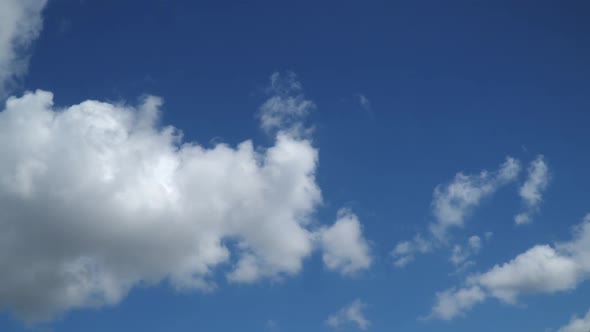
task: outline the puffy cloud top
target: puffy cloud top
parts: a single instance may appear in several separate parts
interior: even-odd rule
[[[281,278],[301,271],[303,259],[311,253],[318,237],[309,218],[321,201],[321,193],[315,181],[318,153],[310,140],[293,134],[289,127],[278,128],[273,146],[256,149],[250,140],[233,147],[221,143],[209,149],[191,142],[184,142],[178,129],[158,126],[160,98],[148,97],[136,107],[89,100],[66,108],[54,108],[52,93],[38,90],[18,98],[9,98],[4,111],[0,112],[0,246],[0,306],[27,320],[44,320],[70,309],[114,304],[120,301],[134,285],[158,283],[165,280],[178,289],[209,289],[215,287],[215,268],[226,263],[232,267],[226,278],[232,282],[250,282],[265,278]],[[322,230],[326,264],[332,269],[348,272],[368,267],[370,260],[357,217],[349,213],[341,215],[334,226]],[[334,240],[352,241],[352,246],[343,248]]]

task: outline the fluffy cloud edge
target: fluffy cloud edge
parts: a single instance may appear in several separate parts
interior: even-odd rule
[[[568,323],[564,326],[559,328],[556,332],[586,332],[590,331],[590,309],[583,317],[573,316]]]
[[[42,12],[48,0],[6,0],[0,3],[0,99],[3,99],[9,91],[27,71],[28,67],[28,59],[27,52],[31,44],[39,35],[42,29]]]
[[[477,304],[483,302],[489,298],[495,298],[505,303],[516,304],[521,296],[531,294],[548,294],[572,290],[590,277],[590,213],[583,218],[581,223],[574,227],[573,236],[570,241],[558,243],[551,245],[536,245],[502,264],[497,264],[485,272],[470,275],[466,278],[464,286],[437,293],[435,304],[431,313],[431,317],[449,320],[461,315]],[[460,294],[477,288],[481,293],[472,301],[464,301]]]
[[[350,209],[340,209],[337,215],[337,219],[335,223],[329,227],[322,228],[319,232],[319,237],[323,253],[322,258],[325,265],[329,270],[337,271],[344,275],[350,275],[369,268],[373,262],[369,242],[364,238],[361,223],[356,215]]]

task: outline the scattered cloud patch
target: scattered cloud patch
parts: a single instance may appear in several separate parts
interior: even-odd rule
[[[348,209],[341,209],[338,213],[337,221],[331,226],[323,228],[319,232],[320,239],[323,252],[323,261],[328,269],[337,271],[343,274],[351,274],[361,270],[369,268],[372,262],[369,244],[363,236],[361,224],[357,216]]]
[[[465,220],[481,202],[485,198],[490,196],[501,187],[516,180],[521,170],[520,162],[512,157],[508,157],[494,173],[484,170],[477,174],[467,175],[461,172],[456,174],[453,180],[449,183],[437,186],[434,191],[431,205],[435,219],[429,226],[429,231],[425,237],[419,234],[410,241],[405,241],[398,243],[392,252],[395,267],[402,267],[414,260],[416,254],[430,252],[437,248],[444,248],[448,246],[448,235],[449,229],[463,227]],[[468,257],[478,252],[481,245],[481,238],[476,236],[471,239],[467,247],[456,245],[452,246],[451,261],[456,265],[465,263]],[[488,241],[492,233],[486,233],[485,237]]]
[[[506,160],[496,172],[483,171],[476,175],[466,175],[462,173],[458,173],[452,181],[445,185],[440,185],[435,188],[432,205],[434,214],[436,221],[430,225],[430,232],[437,239],[442,240],[446,238],[448,229],[456,227],[463,227],[465,219],[481,202],[485,198],[490,196],[498,189],[502,186],[516,180],[521,168],[519,161],[508,156]]]
[[[367,305],[358,298],[351,303],[338,311],[338,312],[334,314],[329,316],[326,322],[330,327],[337,328],[349,324],[355,324],[359,329],[366,330],[370,326],[370,322],[365,316],[364,311]]]
[[[465,267],[474,263],[468,259],[477,254],[478,254],[482,246],[482,242],[480,236],[472,235],[468,240],[466,245],[462,246],[457,244],[453,246],[451,253],[450,260],[455,266],[460,267]]]
[[[485,293],[484,299],[491,297],[496,298],[505,303],[515,304],[520,296],[530,294],[553,293],[575,289],[580,283],[590,278],[590,214],[584,218],[583,222],[576,227],[571,241],[549,245],[537,245],[518,255],[508,262],[496,265],[486,272],[472,275],[468,277],[462,290],[468,290],[478,287]],[[433,315],[445,319],[450,319],[469,309],[473,306],[455,306],[463,310],[450,311],[446,316],[437,314],[441,299],[448,303],[450,297],[442,298],[437,295],[437,303],[433,309]],[[481,299],[474,304],[484,301]],[[453,288],[452,292],[456,292]]]
[[[435,245],[429,240],[424,239],[419,233],[410,241],[405,241],[398,243],[391,253],[394,259],[394,266],[400,268],[405,266],[409,263],[414,260],[415,254],[420,253],[427,253],[432,251]]]

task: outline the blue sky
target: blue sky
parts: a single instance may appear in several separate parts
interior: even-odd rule
[[[320,1],[190,1],[6,0],[0,2],[0,284],[0,331],[361,331],[530,331],[587,332],[590,328],[590,209],[589,205],[590,41],[589,5],[582,1]]]

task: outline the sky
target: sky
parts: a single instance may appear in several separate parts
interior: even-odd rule
[[[0,0],[0,331],[168,331],[404,331],[497,331],[586,332],[590,330],[590,83],[590,4],[584,1],[327,1]]]

